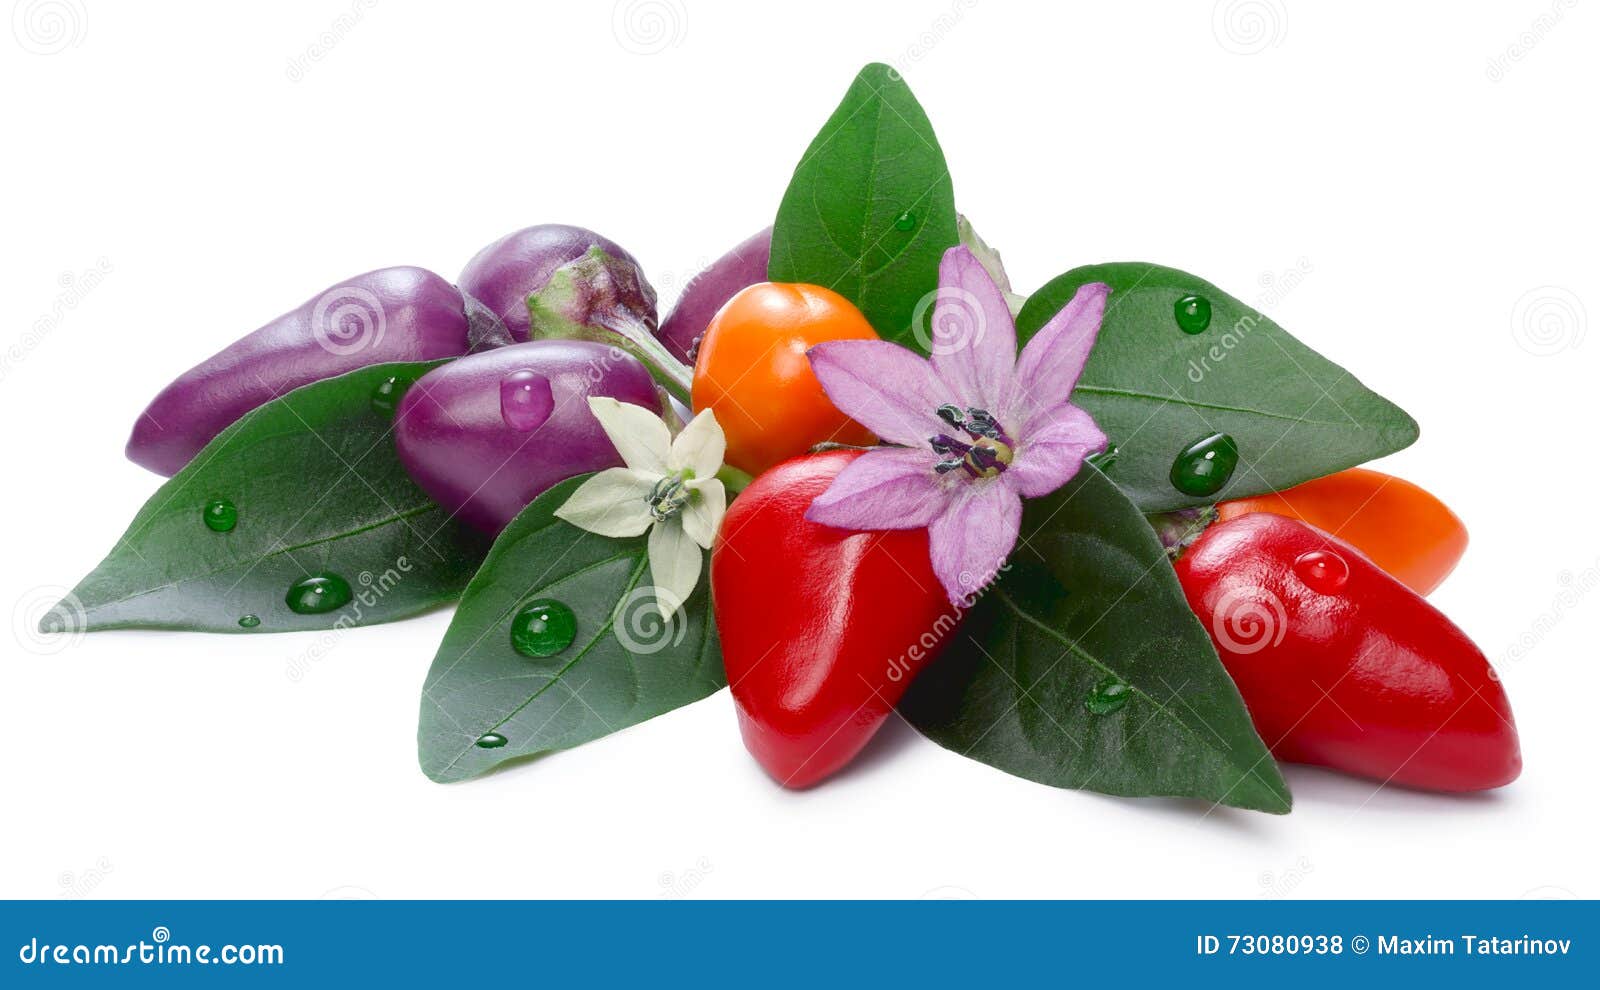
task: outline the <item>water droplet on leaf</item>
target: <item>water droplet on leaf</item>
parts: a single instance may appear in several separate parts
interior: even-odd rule
[[[1294,563],[1294,571],[1308,587],[1318,593],[1328,595],[1335,594],[1343,588],[1349,577],[1349,565],[1342,555],[1333,550],[1317,550],[1307,552],[1299,556]]]
[[[508,740],[503,735],[491,732],[483,735],[478,738],[475,743],[479,748],[490,749],[495,749],[503,747],[507,744]]]
[[[256,614],[247,614],[242,616],[238,620],[238,625],[243,628],[249,629],[258,627],[261,620]]]
[[[571,609],[561,602],[552,600],[536,600],[522,607],[513,619],[510,635],[512,647],[523,656],[539,658],[552,656],[563,651],[573,642],[576,632],[576,618]]]
[[[286,596],[286,605],[295,613],[305,615],[323,614],[337,609],[352,601],[352,591],[348,582],[339,575],[327,571],[298,581],[291,585]]]
[[[901,231],[910,231],[914,229],[917,221],[915,216],[911,211],[907,210],[898,215],[893,222],[894,229]]]
[[[1211,318],[1211,304],[1206,298],[1196,295],[1186,295],[1178,300],[1174,307],[1174,315],[1179,328],[1185,333],[1193,335],[1202,333],[1208,328]]]
[[[507,427],[525,432],[533,431],[544,423],[555,407],[549,380],[533,371],[524,369],[509,373],[500,384],[501,416]]]
[[[410,379],[397,376],[390,376],[379,382],[373,389],[370,398],[370,404],[373,410],[385,416],[392,415],[406,391],[413,383]]]
[[[1186,495],[1202,497],[1214,494],[1226,485],[1238,463],[1238,449],[1233,437],[1223,433],[1216,433],[1197,440],[1178,454],[1171,467],[1170,480],[1175,488]]]
[[[223,498],[217,498],[207,502],[203,509],[202,516],[206,527],[215,532],[222,533],[228,532],[235,528],[237,521],[237,509],[231,501]]]
[[[1103,473],[1112,467],[1116,460],[1120,450],[1116,444],[1110,444],[1104,451],[1091,455],[1085,460]]]
[[[1091,714],[1099,716],[1112,714],[1124,707],[1132,694],[1131,686],[1114,676],[1109,676],[1097,683],[1085,699],[1085,707]]]

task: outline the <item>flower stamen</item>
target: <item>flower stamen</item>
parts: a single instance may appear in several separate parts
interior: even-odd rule
[[[668,475],[658,479],[646,499],[652,518],[658,522],[663,522],[677,514],[689,501],[691,494],[682,475]]]
[[[997,421],[987,410],[971,406],[964,411],[954,404],[944,404],[935,411],[941,420],[972,438],[970,443],[943,433],[928,438],[928,442],[933,451],[944,458],[934,465],[935,472],[942,475],[963,467],[972,478],[994,478],[1003,471],[1014,459],[1014,448]]]

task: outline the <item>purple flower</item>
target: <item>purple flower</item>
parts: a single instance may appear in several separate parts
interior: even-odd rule
[[[807,519],[856,531],[929,528],[932,565],[953,604],[964,605],[995,577],[1018,539],[1023,497],[1045,496],[1073,478],[1088,455],[1104,450],[1107,439],[1088,414],[1069,400],[1098,334],[1110,287],[1100,283],[1085,284],[1017,355],[1015,325],[1000,289],[966,247],[955,247],[944,253],[934,309],[931,361],[888,341],[841,340],[818,344],[807,352],[814,372],[835,406],[894,446],[879,446],[853,461],[808,508]]]

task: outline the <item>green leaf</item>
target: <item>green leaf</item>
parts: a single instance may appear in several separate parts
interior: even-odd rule
[[[978,603],[939,659],[914,682],[900,709],[925,734],[941,745],[1018,776],[1052,785],[1130,796],[1180,796],[1280,814],[1290,810],[1290,794],[1202,626],[1189,609],[1162,546],[1129,498],[1093,467],[1089,466],[1053,496],[1027,502],[1019,542],[1006,572]]]
[[[373,393],[392,378],[408,384],[441,362],[376,365],[304,386],[255,409],[223,431],[144,505],[109,555],[58,608],[89,629],[152,628],[261,633],[364,625],[404,618],[455,599],[490,542],[453,521],[409,479],[399,462],[391,436],[394,395]],[[285,601],[292,584],[324,572],[339,576],[350,588],[349,604],[318,614],[297,614]],[[207,504],[216,499],[229,500],[237,512],[233,529],[214,533],[202,518]],[[260,623],[242,628],[243,616],[255,616]]]
[[[772,281],[814,283],[833,289],[857,305],[881,337],[927,352],[926,333],[913,332],[919,301],[937,288],[938,265],[944,251],[958,242],[956,213],[948,168],[927,117],[898,72],[882,63],[863,67],[841,103],[805,153],[782,200],[773,231],[769,276]]]
[[[556,518],[554,513],[589,475],[560,483],[536,499],[504,530],[468,587],[431,667],[423,690],[418,734],[419,760],[425,773],[437,782],[475,777],[505,760],[570,748],[706,697],[726,684],[705,578],[670,622],[663,622],[650,578],[645,536],[617,540],[589,533]],[[564,604],[574,616],[574,637],[565,648],[545,657],[523,655],[512,646],[512,625],[524,604]]]
[[[1025,342],[1087,282],[1106,282],[1113,289],[1100,335],[1074,396],[1077,403],[1091,413],[1119,451],[1109,473],[1145,512],[1157,512],[1279,490],[1406,448],[1418,437],[1417,423],[1399,407],[1363,386],[1354,376],[1296,340],[1271,320],[1207,282],[1177,270],[1144,263],[1112,263],[1074,269],[1051,281],[1029,298],[1018,318],[1019,337]],[[1236,440],[1240,462],[1222,490],[1203,497],[1184,495],[1170,481],[1177,454],[1196,440],[1221,432]],[[1179,301],[1193,295],[1210,302],[1209,327],[1194,335],[1181,330],[1174,311]]]

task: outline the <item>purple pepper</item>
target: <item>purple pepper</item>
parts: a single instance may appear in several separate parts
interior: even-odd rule
[[[525,228],[505,236],[482,249],[467,263],[458,280],[461,291],[479,300],[501,319],[513,338],[518,341],[528,341],[530,322],[527,297],[543,288],[557,269],[585,255],[592,246],[598,246],[606,253],[638,268],[635,259],[611,240],[583,228],[558,224],[543,224]],[[654,290],[644,283],[652,319],[655,305]]]
[[[418,267],[393,267],[372,271],[339,283],[232,344],[180,376],[158,394],[137,420],[125,451],[130,460],[163,475],[175,474],[221,431],[254,408],[297,387],[373,364],[441,359],[463,355],[478,342],[505,336],[493,316],[438,275]]]
[[[767,271],[770,257],[772,230],[770,226],[746,239],[691,279],[671,311],[661,324],[656,335],[675,357],[692,366],[698,341],[714,315],[736,293],[747,286],[768,280]]]
[[[472,355],[431,370],[407,391],[395,414],[395,441],[403,467],[428,495],[462,521],[488,533],[497,533],[542,491],[574,475],[624,464],[585,402],[590,395],[604,395],[661,412],[661,394],[645,366],[617,347],[581,340],[534,340]]]

